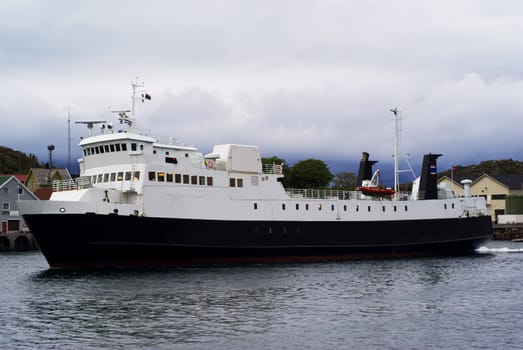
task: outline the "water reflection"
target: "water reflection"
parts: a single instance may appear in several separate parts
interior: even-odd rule
[[[475,279],[493,257],[483,255],[478,257],[359,261],[321,264],[254,265],[146,270],[112,270],[76,271],[42,270],[30,274],[19,282],[18,294],[9,299],[10,308],[4,304],[0,309],[11,316],[1,335],[8,335],[8,339],[32,347],[51,348],[57,345],[80,344],[85,347],[112,348],[185,348],[192,343],[195,348],[212,347],[228,347],[233,342],[238,348],[271,346],[285,349],[285,339],[292,339],[293,347],[315,348],[338,344],[350,334],[352,344],[367,345],[362,347],[379,347],[385,343],[376,334],[390,334],[391,329],[422,343],[423,337],[438,340],[440,331],[423,323],[445,321],[454,322],[454,310],[469,310],[471,304],[481,304],[484,295],[469,292],[477,284]],[[475,315],[480,318],[484,308],[478,308]],[[443,323],[444,332],[453,331]],[[401,344],[403,338],[397,337],[394,341]],[[10,333],[6,327],[17,331]]]

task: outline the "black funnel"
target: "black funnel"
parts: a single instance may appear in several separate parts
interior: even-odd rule
[[[433,154],[429,153],[424,155],[423,161],[420,181],[419,190],[420,199],[437,199],[437,160],[442,154]]]
[[[370,161],[368,160],[369,156],[369,153],[365,152],[362,153],[362,158],[360,161],[358,175],[357,182],[357,186],[361,186],[363,180],[371,180],[373,173],[372,166],[379,161]]]

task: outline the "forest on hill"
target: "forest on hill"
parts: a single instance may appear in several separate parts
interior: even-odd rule
[[[40,163],[35,155],[30,153],[28,154],[6,147],[0,145],[0,174],[27,174],[30,168],[35,168],[42,167],[44,166]]]
[[[516,174],[523,175],[523,162],[510,159],[504,159],[500,160],[490,160],[482,161],[481,163],[467,166],[458,165],[453,167],[453,176],[456,178],[469,178],[473,180],[484,174],[493,175],[509,175]],[[438,173],[438,177],[446,176],[451,177],[452,168],[443,172]]]

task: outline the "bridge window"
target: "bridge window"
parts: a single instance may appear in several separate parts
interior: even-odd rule
[[[295,206],[297,211],[298,209],[299,211],[299,205],[297,202]]]
[[[282,210],[285,210],[286,208],[286,206],[284,202],[282,205]]]
[[[110,181],[113,182],[116,180],[116,173],[111,173],[110,176]]]
[[[199,185],[200,185],[204,186],[205,184],[205,176],[199,176],[198,181],[199,179]]]
[[[139,181],[140,177],[140,173],[139,171],[135,171],[134,174],[134,181]]]
[[[127,144],[123,143],[122,145],[121,143],[121,147],[122,151],[127,151]]]
[[[172,173],[168,173],[167,172],[166,177],[167,182],[173,182],[173,175]]]
[[[236,187],[236,182],[234,178],[230,178],[229,181],[230,179],[230,187]]]
[[[198,177],[196,175],[192,175],[194,176],[191,176],[191,184],[193,185],[197,185],[198,183]]]
[[[110,152],[109,147],[109,145],[104,145],[104,149],[106,153],[109,153]]]
[[[156,172],[152,171],[151,171],[148,173],[149,181],[156,181]]]
[[[117,181],[123,181],[123,172],[118,172],[117,177]]]
[[[243,180],[242,178],[238,178],[237,181],[237,187],[243,187]]]
[[[335,205],[331,205],[331,211],[334,211],[335,209]]]
[[[137,149],[137,144],[135,143],[131,143],[131,151],[136,151]]]
[[[115,146],[116,145],[112,144],[110,146],[109,144],[110,150],[110,152],[115,152]]]
[[[190,182],[189,183],[190,178],[189,175],[185,174],[183,176],[183,183],[185,184],[189,184]]]
[[[120,144],[115,144],[115,149],[118,153],[119,152],[121,151]]]
[[[175,183],[181,183],[181,174],[176,174],[174,175],[175,181]]]
[[[207,186],[213,186],[213,177],[207,177]]]
[[[257,210],[258,208],[258,204],[256,203],[254,203],[254,209]]]
[[[165,181],[165,173],[163,172],[158,172],[157,177],[158,181],[163,182]]]
[[[404,211],[408,211],[408,207],[406,204],[404,207]]]
[[[306,204],[305,207],[306,210],[309,210],[309,204]]]
[[[109,180],[109,173],[105,173],[107,174],[104,174],[104,179],[103,180],[104,182],[108,182]]]

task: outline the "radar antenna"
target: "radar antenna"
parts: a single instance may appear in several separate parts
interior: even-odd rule
[[[78,121],[75,121],[76,124],[85,124],[87,127],[89,131],[88,132],[88,136],[91,137],[92,135],[92,130],[94,125],[97,124],[106,123],[106,121],[104,120],[82,120]]]

